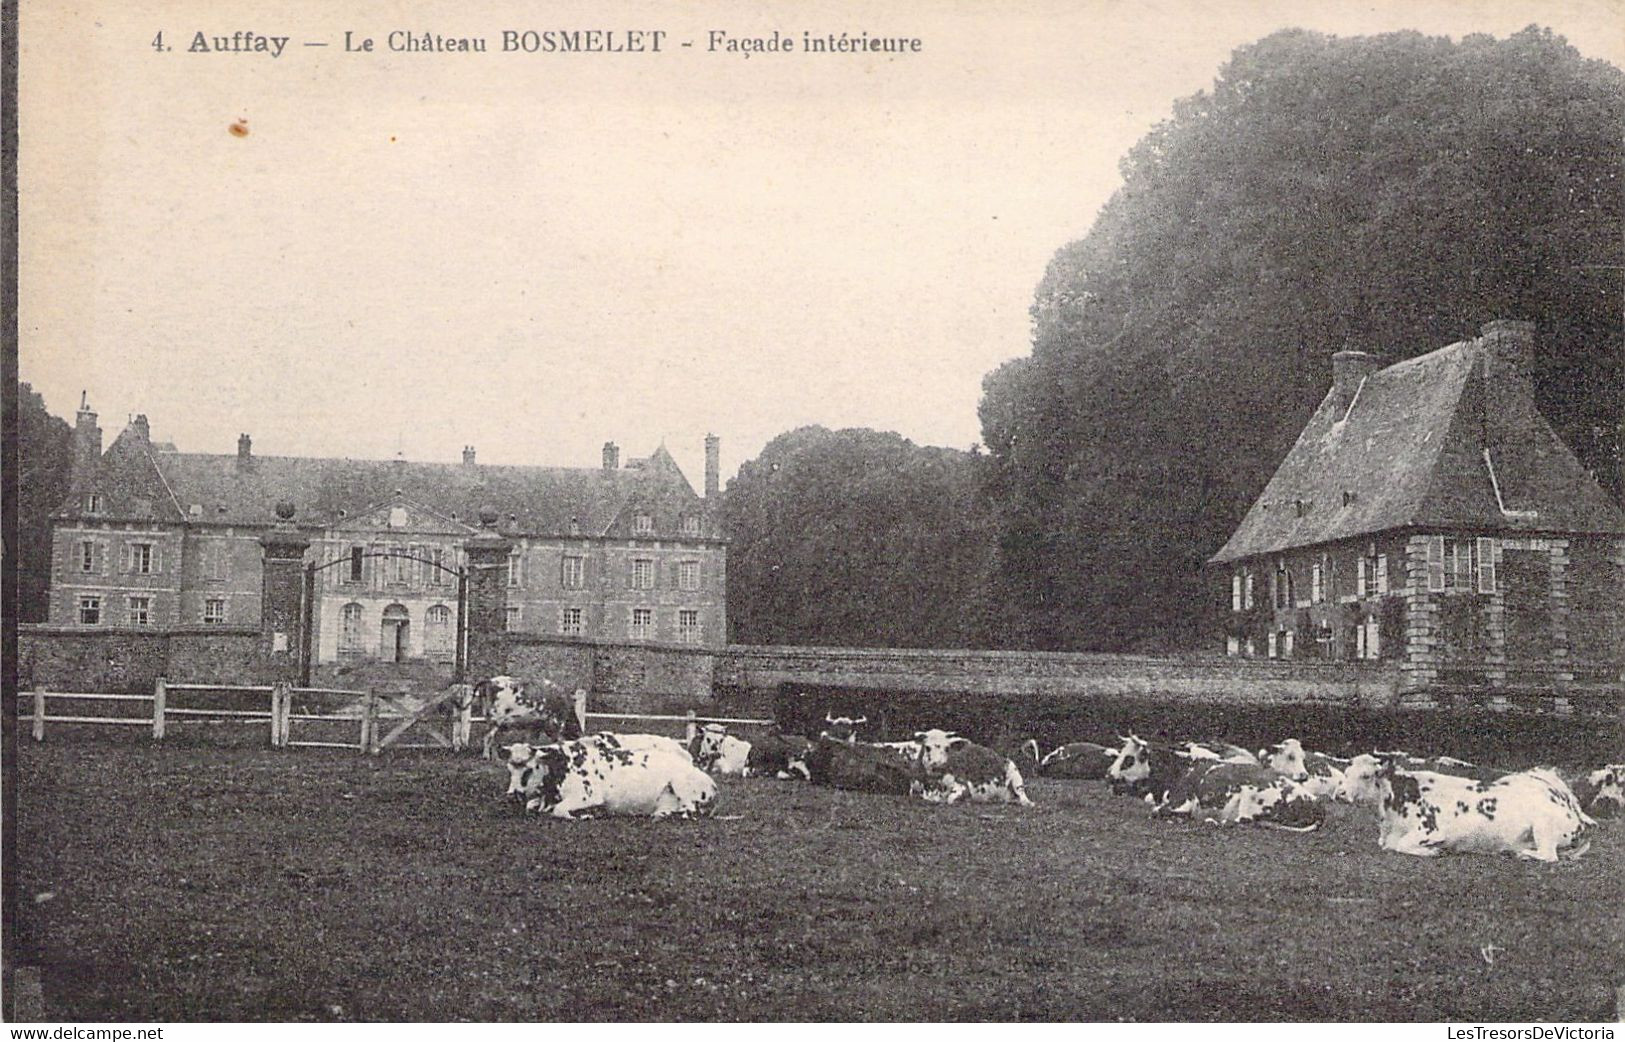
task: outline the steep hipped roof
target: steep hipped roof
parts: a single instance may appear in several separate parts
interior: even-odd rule
[[[477,528],[480,511],[488,506],[498,512],[501,531],[537,535],[582,535],[631,534],[630,512],[647,509],[669,525],[677,512],[698,513],[703,503],[665,449],[620,469],[507,466],[297,457],[216,455],[163,451],[122,434],[100,463],[88,489],[105,490],[100,516],[111,519],[142,518],[212,524],[267,525],[274,522],[277,502],[293,502],[298,524],[329,526],[389,501],[406,500]],[[127,495],[123,491],[137,475],[152,475],[149,483],[169,494]],[[58,511],[58,517],[81,517],[83,503],[75,499]]]
[[[1369,374],[1351,402],[1335,388],[1321,404],[1263,492],[1222,549],[1211,560],[1216,563],[1401,528],[1418,527],[1484,530],[1589,533],[1625,533],[1625,516],[1592,479],[1535,408],[1527,383],[1518,384],[1494,365],[1487,337],[1452,345]]]

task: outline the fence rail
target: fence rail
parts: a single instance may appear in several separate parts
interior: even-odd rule
[[[46,724],[78,724],[151,727],[154,741],[166,738],[169,722],[216,723],[266,722],[271,747],[346,748],[376,755],[385,748],[461,750],[468,747],[472,724],[491,724],[487,715],[475,714],[469,692],[455,688],[412,708],[389,694],[349,689],[292,687],[286,684],[254,685],[170,683],[160,676],[151,694],[49,691],[42,689],[17,692],[17,716],[31,721],[33,740],[43,742]],[[703,716],[692,710],[680,715],[597,712],[584,713],[586,720],[684,723],[686,740],[692,742],[703,725],[770,726],[772,719]],[[265,709],[204,708],[170,705],[170,696],[177,692],[263,693],[268,697]],[[149,703],[151,712],[140,716],[114,717],[50,713],[47,700]],[[355,742],[293,738],[293,722],[342,724],[358,727]],[[334,713],[293,712],[294,698],[312,696],[340,696],[356,700],[360,707]],[[441,733],[430,718],[445,703],[455,701],[449,733]],[[416,726],[426,729],[430,742],[404,743],[398,740]],[[398,721],[387,734],[379,735],[382,720]],[[32,700],[31,712],[25,713],[25,701]]]

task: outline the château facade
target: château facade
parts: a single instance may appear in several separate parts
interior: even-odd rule
[[[697,494],[665,448],[622,465],[618,447],[606,443],[599,467],[573,468],[480,465],[471,446],[458,464],[255,456],[249,435],[240,436],[236,456],[184,453],[151,439],[147,418],[138,415],[103,453],[96,415],[83,400],[76,418],[71,494],[54,516],[50,625],[77,630],[260,626],[263,536],[274,526],[277,503],[292,503],[298,532],[309,540],[311,643],[318,664],[358,659],[454,661],[458,634],[459,570],[465,567],[464,543],[481,531],[481,511],[496,511],[496,531],[513,543],[506,570],[506,629],[566,639],[719,647],[726,643],[726,546],[718,511],[718,439],[706,439],[705,496]]]

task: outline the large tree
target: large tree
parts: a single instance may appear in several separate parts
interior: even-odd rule
[[[1620,493],[1619,449],[1625,385],[1620,309],[1625,72],[1583,57],[1551,32],[1531,27],[1503,41],[1475,35],[1458,42],[1411,33],[1343,39],[1290,29],[1236,51],[1211,90],[1186,99],[1122,161],[1124,183],[1085,238],[1060,249],[1036,293],[1033,352],[988,375],[980,411],[998,502],[1005,606],[1022,619],[1025,643],[1054,649],[1198,646],[1212,602],[1202,568],[1258,494],[1328,386],[1330,353],[1357,346],[1397,361],[1467,337],[1490,318],[1527,318],[1537,322],[1536,395],[1545,415],[1615,496]]]
[[[744,643],[894,646],[974,646],[1001,639],[985,615],[993,531],[979,488],[982,456],[949,449],[917,446],[896,434],[857,429],[833,431],[813,425],[778,436],[730,482],[724,498],[724,516],[729,536],[728,603],[733,639]]]
[[[49,514],[61,505],[68,493],[72,456],[72,430],[65,421],[50,414],[42,397],[27,383],[20,383],[18,394],[18,496],[17,523],[18,619],[27,623],[47,620],[52,553]]]

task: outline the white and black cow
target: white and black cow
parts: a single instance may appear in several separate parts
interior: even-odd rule
[[[1103,780],[1118,754],[1118,749],[1084,741],[1062,745],[1041,758],[1038,765],[1038,773],[1044,777],[1084,780]]]
[[[1013,761],[986,747],[947,731],[933,729],[916,733],[915,740],[920,747],[919,764],[924,773],[923,779],[914,787],[917,794],[930,801],[952,803],[967,800],[971,802],[1009,802],[1027,806],[1033,805],[1025,790],[1024,780]]]
[[[725,725],[712,723],[705,725],[695,734],[691,748],[694,763],[701,769],[713,774],[722,775],[744,776],[747,766],[752,743],[727,734]]]
[[[1181,816],[1222,825],[1254,823],[1296,831],[1311,831],[1321,826],[1325,819],[1325,808],[1304,786],[1275,770],[1258,764],[1232,763],[1210,759],[1196,761],[1181,779],[1172,786],[1165,801],[1154,813],[1159,816]]]
[[[1260,758],[1248,750],[1230,743],[1219,741],[1192,742],[1184,742],[1183,749],[1192,761],[1211,760],[1228,763],[1256,765],[1260,763]]]
[[[1585,830],[1595,825],[1566,783],[1551,769],[1537,768],[1486,781],[1402,768],[1396,759],[1382,760],[1374,773],[1350,768],[1338,795],[1357,803],[1376,803],[1380,819],[1379,848],[1427,858],[1446,852],[1473,853],[1511,853],[1526,859],[1555,862],[1561,852],[1568,857],[1580,857],[1590,844],[1576,845]]]
[[[1612,818],[1625,816],[1625,764],[1609,764],[1589,772],[1574,782],[1573,789],[1584,811],[1594,818]]]
[[[688,760],[689,752],[685,745],[677,739],[654,734],[599,732],[586,737],[607,747],[635,752],[652,752],[672,755]],[[526,768],[544,745],[518,742],[500,748],[511,776],[505,797],[511,798],[521,796],[524,790],[523,776]]]
[[[1301,784],[1314,798],[1327,799],[1333,797],[1351,761],[1304,749],[1299,738],[1288,738],[1262,753],[1259,760],[1262,764]]]
[[[628,748],[613,734],[595,734],[584,738],[535,748],[527,761],[517,766],[516,780],[527,811],[568,819],[602,814],[659,818],[709,816],[713,811],[717,795],[715,782],[684,755],[664,748],[636,750]],[[510,761],[520,751],[510,746]]]
[[[488,720],[483,746],[483,758],[491,759],[499,735],[504,731],[523,730],[531,737],[556,741],[580,738],[585,731],[586,690],[577,688],[573,696],[565,696],[551,681],[525,682],[503,674],[482,681],[474,686],[474,698]]]

